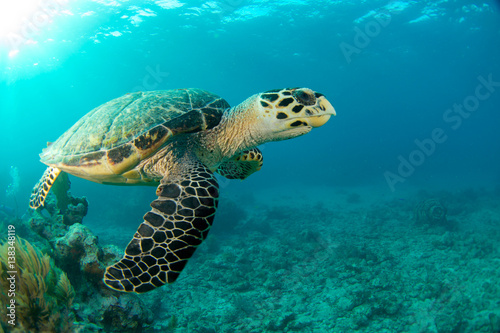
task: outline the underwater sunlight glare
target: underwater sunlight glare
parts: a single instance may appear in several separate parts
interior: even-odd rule
[[[6,37],[12,34],[17,34],[21,33],[21,30],[26,23],[33,15],[37,10],[42,3],[38,0],[25,0],[21,1],[4,1],[0,2],[0,37]]]
[[[0,40],[2,45],[6,45],[10,57],[15,56],[19,51],[19,46],[23,44],[36,44],[32,37],[40,32],[41,29],[51,23],[53,17],[61,10],[61,2],[65,3],[68,0],[25,0],[21,1],[0,1]]]

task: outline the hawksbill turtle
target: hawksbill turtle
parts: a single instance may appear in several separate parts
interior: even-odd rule
[[[219,196],[218,184],[214,172],[230,179],[244,179],[261,168],[263,157],[257,146],[266,142],[285,140],[303,135],[325,124],[336,111],[324,95],[307,88],[272,89],[252,96],[233,108],[221,97],[201,89],[181,89],[130,93],[101,105],[85,115],[40,154],[41,160],[48,167],[31,194],[30,207],[34,209],[43,206],[48,192],[58,176],[65,173],[103,184],[128,185],[155,185],[158,198],[151,203],[151,210],[144,215],[143,220],[120,261],[106,268],[103,280],[106,285],[118,291],[142,293],[175,281],[196,249],[207,236],[215,215]]]

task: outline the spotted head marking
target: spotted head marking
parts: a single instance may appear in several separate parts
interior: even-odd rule
[[[260,117],[264,120],[265,126],[271,130],[272,136],[271,140],[275,141],[288,139],[308,133],[313,128],[322,126],[330,119],[331,115],[336,115],[335,111],[333,107],[323,94],[319,93],[307,88],[288,88],[282,89],[269,90],[258,95],[258,106],[260,109]]]

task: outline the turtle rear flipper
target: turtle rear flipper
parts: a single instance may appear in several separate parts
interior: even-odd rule
[[[216,172],[228,179],[239,179],[243,180],[255,172],[259,171],[263,164],[263,156],[261,152],[258,148],[253,148],[253,149],[245,151],[232,157],[231,159],[221,164],[218,168]]]
[[[159,198],[151,203],[152,210],[144,215],[144,220],[125,250],[124,257],[114,265],[107,267],[104,277],[104,283],[115,290],[140,293],[149,291],[166,283],[171,283],[175,281],[196,249],[206,237],[213,221],[217,206],[219,192],[216,178],[202,163],[188,159],[179,162],[182,167],[182,172],[163,179],[156,192]]]
[[[61,170],[55,167],[49,167],[45,171],[41,178],[35,186],[32,191],[30,198],[30,204],[29,204],[32,209],[36,209],[42,206],[44,206],[45,200],[50,190],[57,178],[61,172]]]

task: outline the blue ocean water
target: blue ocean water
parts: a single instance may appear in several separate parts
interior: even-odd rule
[[[49,0],[39,3],[34,1],[32,11],[23,11],[11,4],[0,4],[0,58],[0,156],[0,203],[17,211],[18,217],[26,213],[30,191],[45,169],[37,155],[90,109],[131,91],[196,87],[215,92],[234,106],[256,93],[275,88],[304,86],[325,94],[338,113],[324,126],[300,138],[263,145],[264,169],[244,181],[221,182],[220,226],[198,259],[188,265],[183,279],[155,294],[156,300],[164,295],[190,293],[195,301],[225,284],[234,284],[238,277],[220,284],[205,281],[196,289],[188,278],[205,259],[218,262],[205,270],[232,275],[237,268],[223,262],[263,261],[248,251],[265,241],[268,233],[257,230],[263,237],[248,237],[249,224],[285,234],[305,232],[328,234],[327,248],[343,248],[334,237],[350,227],[349,221],[368,221],[377,211],[376,227],[364,228],[349,244],[375,246],[359,238],[375,239],[382,245],[388,235],[378,228],[402,228],[401,220],[410,219],[415,201],[437,196],[448,203],[448,217],[459,225],[458,231],[438,230],[429,242],[462,253],[446,242],[466,244],[468,238],[459,232],[489,232],[493,248],[500,243],[500,114],[500,5],[498,1],[245,1],[241,0],[189,1],[166,0],[146,1],[100,0],[92,1]],[[179,318],[178,331],[213,332],[267,331],[340,332],[350,331],[491,332],[500,327],[499,288],[489,293],[490,304],[475,307],[472,318],[459,310],[440,311],[437,307],[401,325],[401,318],[410,318],[415,311],[405,296],[399,312],[373,310],[365,322],[347,323],[360,306],[342,305],[344,295],[333,296],[328,308],[343,308],[345,312],[325,309],[318,301],[323,292],[317,280],[324,270],[312,269],[314,277],[300,279],[307,291],[301,301],[309,304],[309,312],[285,305],[300,302],[282,288],[277,302],[274,289],[233,289],[225,296],[241,316],[220,316],[204,312],[211,308],[184,301],[169,314],[166,304],[163,321]],[[90,204],[84,221],[104,243],[113,243],[124,249],[155,197],[153,188],[103,186],[72,177],[72,194],[86,196]],[[476,283],[498,284],[498,250],[492,249],[487,256],[487,268],[494,271],[491,280]],[[285,258],[288,246],[307,257],[314,245],[278,245],[276,257]],[[288,268],[303,264],[297,257],[285,265],[269,269],[269,275],[286,273]],[[446,315],[466,324],[442,326],[436,318]],[[331,271],[326,284],[329,289],[345,288]],[[245,305],[246,292],[262,296],[256,304]],[[395,213],[383,219],[375,208],[378,204]],[[452,209],[472,200],[476,205],[465,212]],[[416,257],[402,248],[392,257]],[[447,302],[438,296],[427,297],[428,303]],[[231,227],[231,220],[241,221],[238,228]],[[266,319],[264,314],[272,309],[274,317]],[[251,271],[240,279],[256,278]],[[202,314],[185,309],[198,306]],[[485,323],[479,325],[473,320],[485,317]],[[323,269],[327,261],[313,261]],[[365,272],[372,267],[357,262]],[[218,303],[214,314],[226,306]],[[315,229],[318,219],[326,224]],[[287,214],[303,217],[299,222]],[[466,297],[474,304],[476,296]]]

